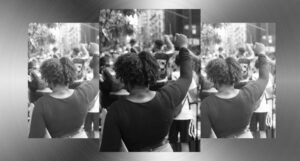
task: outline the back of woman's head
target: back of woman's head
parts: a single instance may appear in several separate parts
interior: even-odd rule
[[[73,83],[76,77],[76,69],[74,65],[71,61],[71,60],[65,57],[63,57],[60,59],[53,58],[51,59],[45,60],[42,64],[40,68],[41,73],[43,78],[48,82],[46,83],[51,83],[54,85],[67,85]]]
[[[214,83],[216,84],[217,83],[221,85],[224,84],[228,85],[232,85],[240,81],[241,77],[241,74],[242,70],[239,64],[234,58],[230,57],[229,57],[225,59],[226,60],[220,58],[216,59],[210,61],[206,67],[206,70],[208,78]]]
[[[142,86],[146,86],[151,85],[155,83],[158,77],[158,71],[159,67],[155,58],[148,52],[143,51],[137,55],[137,54],[128,53],[123,55],[118,58],[115,64],[115,69],[117,78],[120,78],[125,85],[129,84],[133,86],[138,85]]]
[[[158,39],[154,41],[154,43],[157,49],[162,49],[162,47],[164,44],[164,42],[162,40]]]

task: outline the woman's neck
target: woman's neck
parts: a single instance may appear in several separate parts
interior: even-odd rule
[[[57,85],[52,89],[52,93],[50,94],[52,97],[59,98],[63,99],[64,98],[70,97],[73,93],[74,90],[69,89],[67,85]]]
[[[56,85],[52,90],[53,92],[51,93],[64,93],[68,91],[69,91],[69,90],[68,86],[62,85]]]
[[[130,95],[133,96],[145,95],[149,92],[150,92],[149,88],[145,86],[135,86],[132,90],[131,88]]]
[[[145,86],[135,86],[130,92],[129,97],[128,95],[127,99],[133,102],[140,103],[148,102],[148,101],[152,100],[155,96],[156,92],[154,91],[149,90],[149,88]]]
[[[234,90],[234,86],[232,85],[221,85],[218,90],[219,92],[217,93],[226,93],[230,92]]]
[[[218,97],[227,99],[235,97],[239,92],[239,90],[234,88],[234,86],[232,85],[221,85],[219,89],[218,88],[218,93],[216,94]]]

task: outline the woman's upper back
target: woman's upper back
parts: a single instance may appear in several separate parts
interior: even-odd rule
[[[120,100],[115,102],[109,107],[105,122],[102,142],[100,151],[118,151],[121,143],[121,139],[123,139],[129,151],[135,151],[138,149],[157,144],[167,135],[173,119],[176,108],[184,98],[186,94],[192,78],[192,67],[190,62],[189,51],[186,49],[182,48],[179,53],[181,60],[181,77],[175,82],[165,86],[161,90],[157,91],[155,97],[150,101],[143,103],[135,103],[125,99]]]
[[[84,119],[88,110],[89,104],[94,98],[97,94],[99,90],[99,80],[95,80],[83,83],[82,85],[75,89],[73,94],[69,97],[64,99],[58,99],[53,97],[49,95],[46,95],[41,98],[35,103],[35,107],[33,112],[31,124],[31,129],[29,137],[43,137],[44,132],[46,127],[52,137],[61,137],[70,133],[73,133],[80,129],[84,121]]]
[[[137,149],[143,148],[158,142],[164,138],[167,134],[171,125],[173,119],[174,113],[174,102],[172,97],[177,94],[173,94],[169,91],[163,88],[159,91],[157,91],[155,97],[151,100],[147,102],[141,103],[136,103],[129,100],[125,98],[117,101],[113,103],[110,107],[108,111],[109,117],[106,118],[111,119],[115,122],[113,124],[119,128],[122,135],[122,138],[130,151]],[[112,126],[112,124],[109,125]]]
[[[251,82],[247,84],[247,85],[240,89],[238,95],[232,98],[227,99],[221,98],[215,95],[211,95],[204,100],[201,105],[201,113],[204,118],[208,118],[210,120],[211,126],[218,137],[225,137],[234,133],[244,130],[249,123],[252,114],[256,107],[255,105],[261,96],[264,90],[264,85],[260,82]]]

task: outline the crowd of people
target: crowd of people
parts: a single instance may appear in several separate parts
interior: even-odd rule
[[[181,34],[177,34],[173,37],[165,35],[163,39],[154,40],[151,46],[144,46],[145,42],[139,42],[132,38],[125,47],[118,46],[114,49],[100,52],[98,44],[92,43],[88,45],[82,44],[68,53],[59,53],[57,48],[53,48],[52,52],[29,58],[28,66],[29,110],[28,114],[30,129],[29,138],[95,138],[100,137],[100,151],[200,151],[200,138],[267,138],[269,126],[274,128],[275,120],[275,68],[276,60],[274,55],[266,52],[266,48],[262,43],[246,44],[246,48],[238,48],[235,53],[228,53],[221,47],[214,53],[209,55],[192,52],[187,36]]]
[[[31,57],[28,63],[28,87],[29,103],[28,114],[30,131],[29,129],[29,138],[99,138],[99,110],[100,106],[99,97],[99,45],[95,43],[81,44],[80,47],[74,47],[69,53],[59,53],[56,47],[49,53],[41,53]]]
[[[193,147],[200,137],[205,138],[267,138],[267,126],[272,126],[273,119],[275,92],[275,57],[266,52],[266,47],[259,42],[252,45],[246,44],[246,48],[238,48],[236,53],[226,53],[221,46],[214,54],[209,56],[191,51],[187,36],[177,33],[173,39],[166,35],[162,40],[154,40],[152,46],[144,47],[145,42],[139,42],[132,38],[126,47],[117,46],[117,48],[100,52],[100,116],[101,122],[100,151],[188,151],[197,151],[197,144]],[[256,129],[259,122],[259,131]]]

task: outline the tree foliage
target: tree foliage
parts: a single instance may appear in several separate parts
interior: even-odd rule
[[[130,35],[134,34],[134,29],[133,25],[130,24],[127,18],[129,16],[134,16],[135,14],[139,14],[140,10],[128,9],[101,9],[100,12],[99,22],[100,26],[100,44],[102,47],[106,47],[115,45],[119,43],[126,35]]]
[[[55,23],[42,23],[44,24],[38,23],[30,23],[29,26],[28,33],[29,37],[28,44],[28,56],[31,57],[34,55],[40,55],[46,52],[48,52],[49,49],[48,48],[50,44],[54,44],[56,42],[55,37],[50,31],[51,28],[54,28],[58,25]]]
[[[212,54],[210,53],[214,51],[214,45],[216,44],[220,44],[222,40],[221,39],[220,35],[215,31],[215,29],[223,27],[224,24],[220,23],[207,24],[203,23],[201,25],[202,32],[201,30],[201,53],[208,54]]]

